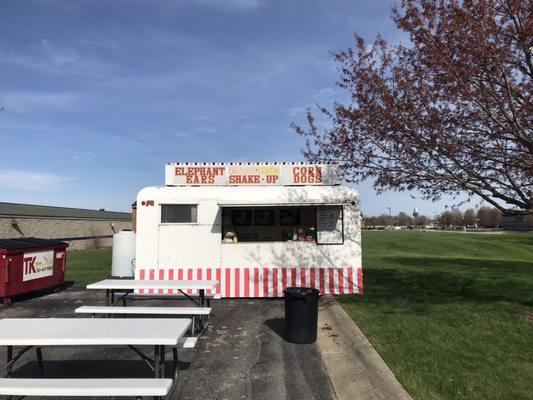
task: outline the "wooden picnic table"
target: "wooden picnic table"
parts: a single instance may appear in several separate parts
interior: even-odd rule
[[[155,291],[164,290],[177,290],[199,306],[204,306],[205,302],[205,290],[214,290],[219,283],[217,280],[148,280],[126,279],[106,279],[95,283],[87,285],[87,289],[95,289],[106,290],[106,306],[117,304],[120,300],[125,300],[126,296],[136,290],[151,290]],[[186,293],[187,290],[198,290],[200,302],[195,301],[191,296]],[[126,292],[116,302],[114,297],[116,292]]]
[[[48,346],[112,346],[123,345],[127,346],[140,356],[153,370],[156,378],[165,378],[165,346],[172,346],[174,361],[173,377],[177,377],[177,345],[191,324],[191,319],[150,319],[150,324],[146,323],[146,319],[133,318],[123,319],[83,319],[61,318],[19,318],[8,319],[0,319],[0,346],[7,346],[7,364],[0,369],[0,373],[5,370],[8,377],[11,372],[13,364],[29,349],[36,346],[39,369],[42,373],[43,365],[41,347]],[[154,346],[154,355],[152,359],[140,351],[136,346]],[[16,355],[12,354],[14,346],[24,346]]]

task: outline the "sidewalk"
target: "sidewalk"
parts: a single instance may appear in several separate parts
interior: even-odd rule
[[[318,334],[317,342],[327,371],[332,383],[334,391],[338,400],[413,400],[410,396],[396,379],[392,372],[356,325],[331,295],[321,298],[319,309]]]

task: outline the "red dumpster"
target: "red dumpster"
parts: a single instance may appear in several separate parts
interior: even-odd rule
[[[4,304],[10,304],[10,297],[20,294],[53,287],[60,288],[64,283],[64,277],[66,266],[66,250],[68,244],[59,240],[44,239],[29,237],[31,238],[0,239],[0,296]]]

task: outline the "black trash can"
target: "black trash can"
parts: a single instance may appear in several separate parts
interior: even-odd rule
[[[285,297],[285,319],[287,340],[290,342],[303,344],[306,343],[311,343],[316,342],[317,334],[318,303],[320,291],[314,288],[289,287],[284,291]]]

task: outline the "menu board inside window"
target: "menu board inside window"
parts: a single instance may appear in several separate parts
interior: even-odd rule
[[[342,206],[326,206],[322,207],[318,207],[316,213],[317,224],[316,228],[317,232],[317,244],[343,244],[343,210]]]

